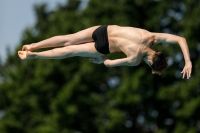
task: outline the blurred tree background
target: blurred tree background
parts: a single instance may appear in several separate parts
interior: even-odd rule
[[[200,11],[200,0],[94,0],[90,0],[85,10],[79,7],[82,1],[74,0],[68,0],[65,5],[58,5],[57,9],[53,11],[47,11],[47,7],[45,4],[35,6],[35,15],[37,18],[35,25],[24,30],[23,39],[14,53],[9,54],[6,63],[0,65],[0,129],[1,133],[134,133],[200,133],[200,74],[198,74],[200,66],[200,21],[199,17]],[[22,61],[17,57],[17,52],[24,44],[28,44],[39,41],[57,35],[69,34],[96,25],[101,25],[105,24],[110,25],[131,26],[146,29],[153,32],[162,32],[174,34],[182,36],[186,38],[189,46],[193,65],[192,77],[188,80],[180,78],[184,63],[182,54],[179,45],[158,45],[154,46],[155,50],[161,50],[169,56],[169,67],[161,76],[151,75],[151,70],[143,61],[139,66],[133,67],[121,66],[123,67],[108,68],[103,65],[98,65],[90,63],[88,58],[76,57],[60,60],[30,60]],[[108,58],[114,59],[125,56],[120,53],[108,55]]]

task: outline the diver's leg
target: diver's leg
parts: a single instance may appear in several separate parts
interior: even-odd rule
[[[89,28],[78,32],[73,34],[64,35],[56,36],[50,38],[39,42],[37,43],[33,43],[29,45],[24,45],[22,49],[22,51],[31,51],[41,48],[55,47],[59,47],[73,45],[80,44],[88,42],[92,42],[93,41],[92,36],[92,34],[96,28],[100,27],[99,26],[96,26]]]
[[[96,57],[104,55],[98,52],[97,51],[94,46],[94,42],[89,42],[91,43],[86,43],[78,45],[73,45],[54,49],[41,52],[22,51],[18,51],[18,54],[19,56],[22,60],[27,59],[60,59],[72,57],[76,56],[87,57]]]

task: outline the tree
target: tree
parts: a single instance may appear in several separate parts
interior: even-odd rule
[[[29,28],[24,31],[24,37],[16,50],[1,67],[2,70],[0,74],[2,78],[0,85],[0,128],[2,133],[18,132],[23,133],[35,133],[39,132],[46,133],[53,133],[57,132],[64,133],[90,132],[105,133],[137,132],[138,133],[181,133],[179,132],[193,133],[200,132],[199,123],[200,98],[198,96],[200,92],[198,69],[200,65],[199,60],[199,38],[198,34],[200,21],[198,17],[200,3],[193,0],[188,1],[172,0],[167,1],[123,0],[105,0],[99,1],[93,0],[89,1],[87,8],[82,11],[78,10],[80,1],[69,0],[66,5],[61,5],[54,11],[46,11],[46,5],[39,5],[35,7],[37,21],[35,25]],[[138,67],[125,67],[107,68],[103,65],[99,65],[91,64],[87,58],[76,57],[62,60],[33,60],[21,61],[17,56],[17,50],[21,48],[23,44],[26,44],[39,41],[56,35],[73,33],[91,26],[102,24],[115,24],[125,26],[132,26],[147,29],[154,32],[166,32],[183,36],[187,39],[191,54],[191,58],[193,63],[193,72],[191,80],[185,80],[181,79],[180,71],[183,67],[183,63],[180,49],[178,45],[161,45],[155,46],[155,50],[160,50],[170,55],[169,58],[169,68],[160,76],[152,75],[149,68],[142,62]],[[125,55],[116,53],[108,56],[110,58],[120,58]]]

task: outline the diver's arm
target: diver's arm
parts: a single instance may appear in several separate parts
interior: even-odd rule
[[[184,78],[186,74],[187,78],[189,78],[191,74],[192,68],[192,64],[190,60],[190,56],[188,46],[185,38],[178,36],[170,34],[162,33],[153,33],[155,40],[154,42],[157,43],[166,43],[171,44],[176,43],[174,44],[179,44],[180,47],[182,51],[184,57],[185,63],[185,67],[184,67],[182,72],[183,74],[183,78]]]
[[[189,51],[187,43],[185,38],[178,36],[170,34],[162,33],[154,33],[155,41],[153,42],[157,43],[161,43],[174,44],[179,44],[180,47],[182,51],[184,56],[185,62],[190,61]]]
[[[117,59],[113,60],[107,59],[104,61],[105,66],[109,67],[124,66],[135,66],[135,65],[129,57],[125,58]]]
[[[94,57],[90,58],[90,61],[94,63],[99,64],[104,63],[104,65],[108,67],[123,66],[134,66],[134,64],[131,59],[130,57],[118,59],[112,60],[108,59],[104,56],[100,56],[98,57]]]

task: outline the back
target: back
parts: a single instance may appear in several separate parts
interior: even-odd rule
[[[138,53],[138,50],[141,48],[148,47],[151,39],[148,39],[151,37],[151,33],[149,31],[137,28],[131,27],[124,27],[113,25],[112,25],[108,27],[108,36],[110,51],[112,52],[121,51],[127,54],[130,52],[133,54],[132,52],[134,52]],[[129,51],[130,49],[131,51]]]

